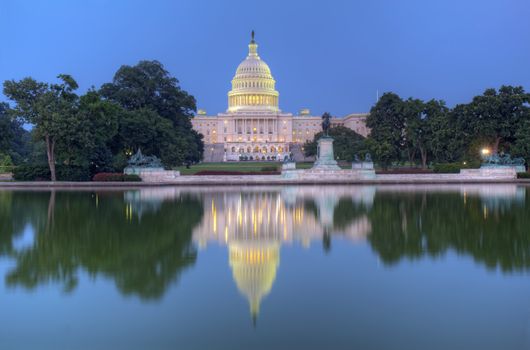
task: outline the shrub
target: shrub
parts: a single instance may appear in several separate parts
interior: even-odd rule
[[[264,172],[274,172],[278,171],[278,168],[275,166],[265,166],[261,168],[261,171]]]
[[[93,181],[98,182],[139,182],[142,180],[141,179],[138,175],[134,174],[111,173],[110,173],[99,173],[95,175],[94,174]]]
[[[523,172],[521,173],[517,173],[517,178],[524,179],[530,179],[530,173],[528,172]]]
[[[26,164],[24,165],[20,165],[13,169],[13,176],[16,181],[50,181],[51,177],[50,171],[48,165],[30,165]],[[89,181],[90,177],[88,168],[74,165],[57,165],[56,168],[57,181]]]
[[[90,181],[90,171],[88,167],[86,167],[75,165],[60,165],[56,167],[57,177],[58,181]]]
[[[453,163],[439,163],[434,165],[432,170],[436,173],[459,173],[460,169],[477,168],[481,165],[477,162],[457,162]]]
[[[1,153],[0,151],[0,167],[8,167],[13,166],[12,158],[7,154]]]
[[[51,177],[49,167],[46,165],[29,165],[21,165],[17,167],[13,170],[13,178],[18,181],[49,181]]]
[[[3,173],[11,173],[15,167],[13,166],[0,166],[0,174]]]

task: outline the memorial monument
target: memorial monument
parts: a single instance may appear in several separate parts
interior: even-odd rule
[[[329,136],[329,129],[331,125],[331,115],[328,113],[324,113],[322,116],[322,129],[324,134],[317,142],[317,159],[314,164],[312,169],[317,170],[341,170],[334,158],[333,143],[333,138]]]
[[[138,151],[128,160],[128,166],[124,168],[124,174],[134,174],[139,176],[145,182],[166,182],[172,180],[181,175],[179,171],[165,170],[160,159],[155,156],[145,156],[139,148]]]

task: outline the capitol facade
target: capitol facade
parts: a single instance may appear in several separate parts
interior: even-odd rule
[[[313,116],[308,109],[302,109],[297,115],[282,112],[279,107],[279,94],[275,86],[276,82],[273,77],[269,67],[258,54],[258,47],[252,32],[252,39],[248,46],[248,56],[240,63],[232,80],[232,89],[228,93],[228,108],[226,112],[212,116],[208,116],[205,111],[199,109],[198,113],[192,120],[193,128],[204,136],[205,150],[203,160],[207,162],[235,161],[246,160],[282,160],[287,156],[292,155],[297,162],[303,160],[303,143],[313,140],[315,134],[321,131],[321,116]],[[341,118],[334,117],[331,121],[333,127],[340,125],[347,127],[364,136],[368,136],[369,130],[366,126],[367,113],[351,114]]]

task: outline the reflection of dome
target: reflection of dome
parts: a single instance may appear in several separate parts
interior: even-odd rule
[[[254,32],[252,32],[252,39],[249,45],[249,53],[245,60],[238,66],[236,73],[232,81],[232,90],[228,93],[229,101],[228,112],[246,111],[250,110],[259,111],[278,112],[278,98],[279,94],[275,89],[275,81],[272,76],[269,66],[260,58],[257,52],[257,45],[254,40]]]
[[[279,265],[279,242],[247,241],[249,242],[233,242],[229,243],[229,262],[233,272],[233,277],[240,292],[245,295],[249,302],[251,315],[254,322],[259,312],[261,299],[269,293],[271,289],[276,276],[276,272]]]

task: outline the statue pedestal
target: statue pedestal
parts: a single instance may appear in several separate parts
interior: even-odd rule
[[[128,166],[123,170],[124,174],[128,174],[129,175],[131,174],[140,175],[141,172],[160,172],[164,171],[164,167],[144,167],[132,166]]]
[[[333,138],[328,136],[324,136],[318,140],[318,144],[317,159],[312,168],[312,169],[317,170],[341,170],[334,158],[333,145]]]

